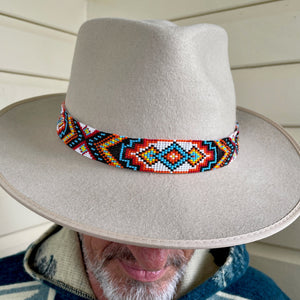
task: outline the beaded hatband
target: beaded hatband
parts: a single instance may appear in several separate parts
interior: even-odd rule
[[[57,132],[61,140],[71,148],[83,156],[95,160],[120,168],[125,168],[138,171],[162,173],[185,173],[202,172],[220,168],[227,165],[236,158],[239,148],[238,144],[239,126],[237,122],[234,132],[228,137],[218,140],[176,140],[156,139],[130,138],[100,131],[82,123],[71,116],[66,109],[64,102],[61,106],[61,113],[57,125]]]

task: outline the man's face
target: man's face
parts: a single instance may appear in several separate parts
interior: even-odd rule
[[[98,299],[112,299],[116,300],[121,299],[158,299],[163,300],[172,299],[176,292],[176,288],[182,277],[187,263],[192,256],[194,250],[168,249],[160,249],[140,247],[116,243],[85,235],[82,235],[82,245],[85,263],[91,285]]]

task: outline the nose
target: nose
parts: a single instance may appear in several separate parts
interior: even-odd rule
[[[136,259],[140,267],[148,271],[157,271],[162,269],[166,266],[168,258],[170,251],[170,249],[164,249],[150,248],[127,245],[127,246],[130,250]]]

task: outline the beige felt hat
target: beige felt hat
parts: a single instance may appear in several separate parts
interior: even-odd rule
[[[69,87],[66,94],[51,94],[21,101],[2,110],[0,121],[1,154],[0,158],[1,184],[6,191],[26,206],[41,215],[57,223],[87,234],[114,241],[145,246],[175,248],[216,248],[251,242],[276,233],[294,221],[300,215],[300,164],[299,147],[281,127],[268,119],[244,108],[236,108],[235,95],[228,57],[227,33],[219,26],[208,24],[199,24],[181,27],[167,21],[155,20],[139,21],[114,18],[104,18],[85,22],[79,32],[74,57]],[[68,112],[80,126],[105,133],[128,137],[127,144],[135,145],[134,139],[181,141],[199,141],[211,145],[232,136],[237,120],[239,124],[239,153],[218,168],[212,168],[216,164],[209,163],[210,168],[202,172],[180,174],[149,172],[129,170],[133,160],[122,161],[120,168],[81,156],[62,141],[55,130],[60,116],[60,106],[64,101]],[[182,148],[183,143],[177,142],[177,148],[167,153],[170,160],[186,155]],[[173,168],[160,160],[161,167],[175,171],[183,165],[193,168],[185,161],[192,156],[187,157]],[[106,144],[110,162],[118,159]]]

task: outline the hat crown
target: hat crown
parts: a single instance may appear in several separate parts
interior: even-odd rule
[[[172,22],[157,20],[138,21],[114,18],[103,18],[85,22],[80,29],[75,50],[69,87],[67,92],[66,103],[67,109],[76,119],[101,131],[132,137],[164,139],[218,139],[229,135],[234,130],[236,119],[235,95],[228,57],[228,41],[226,32],[221,27],[210,24],[198,24],[190,26],[178,26]]]

